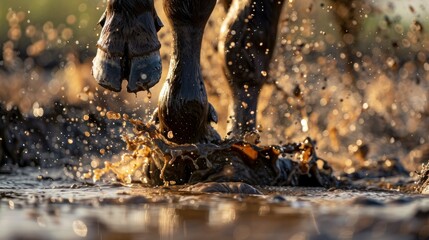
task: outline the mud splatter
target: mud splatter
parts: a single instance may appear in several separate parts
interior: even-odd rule
[[[336,179],[333,175],[333,171],[327,162],[317,156],[314,142],[309,138],[299,143],[265,146],[259,146],[247,142],[235,140],[226,140],[219,144],[200,144],[178,145],[171,142],[160,134],[155,126],[124,116],[123,120],[134,124],[133,134],[122,136],[129,152],[122,155],[121,161],[114,163],[106,162],[104,168],[95,169],[85,174],[85,178],[93,177],[94,180],[98,180],[104,175],[110,172],[114,173],[119,181],[126,183],[139,182],[150,185],[160,185],[191,184],[210,181],[225,182],[243,182],[256,185],[299,186],[297,185],[332,187],[337,185]],[[117,119],[120,114],[110,113],[110,118]]]

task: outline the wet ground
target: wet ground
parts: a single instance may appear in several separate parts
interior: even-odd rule
[[[123,115],[93,106],[80,107],[66,106],[56,102],[57,109],[45,108],[44,116],[37,118],[23,116],[13,110],[5,109],[1,134],[5,144],[2,149],[5,164],[0,171],[0,239],[221,239],[429,239],[429,207],[428,189],[429,166],[422,166],[420,177],[413,172],[409,173],[398,159],[385,157],[377,161],[365,159],[349,168],[338,168],[324,174],[336,176],[337,183],[323,187],[258,186],[252,183],[259,194],[215,193],[201,192],[202,187],[176,186],[143,187],[142,182],[131,179],[130,184],[119,183],[118,180],[127,181],[108,171],[95,184],[90,176],[85,179],[85,173],[103,168],[103,161],[113,162],[118,170],[137,162],[142,146],[163,150],[162,157],[167,153],[174,155],[174,150],[180,150],[181,154],[202,153],[185,147],[164,146],[165,142],[151,142],[145,138],[152,136],[141,132],[142,125],[124,121]],[[256,169],[252,162],[262,161],[258,157],[265,151],[274,151],[274,148],[250,148],[232,144],[225,149],[239,151],[226,153],[245,160],[240,166],[249,165]],[[288,146],[296,146],[304,157],[298,157],[291,166],[299,166],[300,159],[316,165],[318,148],[310,145],[308,151],[297,144],[282,144],[287,153]],[[335,163],[327,159],[327,164]],[[299,181],[291,185],[301,185]],[[129,136],[122,140],[120,136]],[[148,153],[143,151],[142,156]]]
[[[46,109],[44,118],[21,117],[17,119],[13,110],[5,111],[4,126],[2,133],[7,143],[2,150],[7,164],[0,169],[0,239],[203,239],[379,239],[429,239],[429,199],[427,193],[429,167],[422,167],[422,177],[409,173],[398,160],[386,158],[378,161],[365,161],[361,166],[355,165],[355,169],[327,171],[326,176],[333,174],[339,181],[323,187],[254,186],[258,194],[212,193],[203,192],[201,186],[173,186],[143,187],[142,182],[132,180],[133,184],[118,183],[128,181],[108,171],[95,184],[91,177],[85,178],[85,174],[101,167],[104,160],[119,163],[117,171],[136,162],[143,146],[164,150],[161,156],[179,149],[182,155],[201,153],[185,147],[164,146],[165,142],[154,142],[147,146],[149,135],[132,130],[133,125],[121,119],[121,115],[110,111],[59,105],[61,112]],[[245,160],[240,166],[249,165],[255,169],[258,164],[252,165],[264,151],[274,151],[274,148],[250,148],[232,144],[239,151],[226,153]],[[315,153],[317,149],[310,145],[302,149],[302,155],[308,154],[306,162],[318,161]],[[283,144],[284,152],[292,146],[300,151],[299,144]],[[292,166],[301,166],[298,161],[305,159],[301,155]],[[120,136],[129,136],[133,133],[134,137],[125,138],[126,143],[120,140]],[[102,140],[110,136],[110,145]],[[135,124],[138,131],[143,125]],[[19,161],[12,164],[15,156]],[[42,136],[53,141],[44,141]],[[235,149],[228,145],[227,150]],[[14,152],[20,153],[13,157]],[[19,146],[29,146],[23,149]],[[293,186],[302,183],[298,181]]]
[[[124,186],[116,183],[88,183],[73,180],[65,175],[63,169],[38,170],[31,168],[23,168],[12,174],[0,174],[0,213],[1,239],[186,239],[351,239],[429,239],[429,197],[422,195],[382,190],[376,187],[362,187],[358,189],[283,187],[257,187],[263,194],[256,195],[194,192],[183,190],[181,186],[148,188],[137,185]]]
[[[271,71],[272,81],[261,92],[258,115],[262,144],[282,144],[301,140],[308,136],[317,141],[316,152],[334,168],[334,175],[341,180],[337,187],[256,187],[261,194],[237,194],[192,192],[192,188],[182,186],[146,187],[136,183],[127,185],[117,183],[114,175],[108,174],[99,182],[81,178],[89,169],[103,167],[103,161],[119,162],[126,147],[120,137],[132,132],[130,124],[104,118],[110,111],[128,114],[132,117],[147,120],[156,105],[159,87],[152,89],[152,101],[146,93],[135,95],[105,91],[97,87],[90,73],[92,58],[96,39],[94,28],[104,5],[94,14],[85,12],[95,8],[94,1],[80,1],[79,14],[61,17],[72,27],[86,29],[77,18],[94,15],[86,25],[90,34],[81,34],[75,29],[76,37],[71,40],[71,30],[56,20],[42,18],[39,28],[35,14],[46,8],[38,6],[25,8],[27,1],[13,1],[16,6],[9,9],[6,17],[11,31],[2,34],[9,39],[3,45],[3,59],[0,63],[0,117],[0,239],[265,239],[429,239],[429,157],[428,131],[429,121],[429,43],[427,10],[423,1],[380,1],[381,6],[361,8],[365,14],[358,12],[364,28],[362,34],[340,36],[338,22],[331,15],[330,1],[307,1],[289,1],[282,20],[278,51]],[[223,10],[218,6],[209,22],[203,44],[202,68],[210,99],[219,114],[218,132],[225,136],[230,94],[227,89],[219,88],[226,84],[216,51]],[[169,27],[165,26],[159,33],[164,70],[168,68],[171,40]],[[345,72],[344,60],[347,55],[357,55],[352,76]],[[45,59],[57,67],[43,65]],[[21,46],[25,41],[35,44]],[[343,47],[352,43],[351,50]],[[93,38],[79,38],[92,34]],[[28,58],[22,55],[17,52],[29,54]],[[158,9],[162,1],[156,1]]]

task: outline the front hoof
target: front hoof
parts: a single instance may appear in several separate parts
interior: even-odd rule
[[[136,57],[132,58],[131,63],[130,73],[128,85],[127,90],[129,92],[136,93],[136,92],[148,90],[159,82],[161,76],[161,72],[162,68],[160,54],[156,51],[144,56]]]
[[[112,57],[107,53],[102,50],[98,49],[96,56],[93,61],[92,74],[98,83],[101,86],[112,91],[119,92],[121,91],[122,75],[121,61],[121,57]]]

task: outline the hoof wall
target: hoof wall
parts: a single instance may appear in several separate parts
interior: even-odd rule
[[[141,91],[149,90],[152,87],[159,82],[161,75],[161,71],[162,67],[159,52],[152,52],[151,54],[144,56],[136,57],[132,58],[131,63],[130,72],[127,90],[129,92],[135,93]]]
[[[112,57],[102,50],[98,49],[96,56],[93,61],[92,74],[100,86],[101,86],[112,91],[118,92],[121,91],[122,75],[121,61],[121,57]]]

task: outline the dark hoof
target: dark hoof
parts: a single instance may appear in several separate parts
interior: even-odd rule
[[[129,92],[135,93],[141,91],[148,90],[152,87],[159,82],[161,75],[161,70],[162,68],[160,55],[158,51],[154,51],[148,55],[137,57],[132,58],[129,78],[127,90]]]
[[[244,194],[252,194],[261,195],[263,194],[259,190],[252,186],[248,184],[240,182],[208,182],[206,183],[198,183],[182,189],[182,191],[198,192],[211,193],[223,193]]]
[[[107,89],[117,92],[121,91],[122,75],[121,61],[121,57],[112,57],[108,54],[102,50],[98,49],[96,56],[93,61],[92,74],[98,83],[98,84]]]

